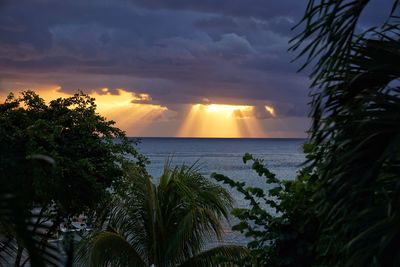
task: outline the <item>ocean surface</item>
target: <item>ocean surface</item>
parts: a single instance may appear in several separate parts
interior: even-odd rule
[[[251,168],[251,162],[245,165],[242,160],[243,155],[247,152],[252,154],[256,157],[264,160],[265,165],[280,178],[289,179],[293,179],[305,159],[302,149],[302,145],[306,139],[265,139],[253,138],[249,139],[243,138],[147,138],[141,138],[141,142],[138,146],[139,151],[148,157],[151,163],[148,166],[148,171],[153,177],[155,182],[157,182],[166,162],[171,161],[172,166],[186,164],[190,165],[196,164],[204,176],[209,177],[211,173],[215,172],[223,174],[235,180],[246,182],[248,185],[260,187],[266,189],[265,178],[258,176]],[[244,244],[248,241],[240,233],[232,232],[228,222],[224,222],[225,238],[223,243]],[[225,187],[230,191],[236,202],[236,207],[247,207],[248,204],[239,193],[229,187]],[[230,225],[235,224],[235,219],[231,219]]]

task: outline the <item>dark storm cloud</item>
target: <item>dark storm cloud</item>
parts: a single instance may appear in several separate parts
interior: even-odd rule
[[[155,102],[174,108],[178,104],[201,103],[205,97],[213,102],[251,104],[267,103],[276,107],[278,116],[305,116],[308,89],[305,74],[295,74],[296,64],[289,64],[294,55],[287,53],[288,43],[292,35],[290,29],[300,17],[307,1],[289,0],[276,1],[254,0],[207,0],[203,1],[193,0],[100,0],[96,1],[82,0],[67,1],[45,0],[0,1],[0,81],[20,81],[60,85],[63,91],[72,92],[78,89],[109,88],[113,93],[117,87],[140,93],[149,93]],[[374,13],[369,12],[365,21],[376,19]],[[10,90],[2,86],[1,90]]]
[[[291,17],[299,15],[298,10],[303,10],[305,7],[305,1],[291,0],[276,1],[256,0],[232,0],[228,1],[224,0],[204,0],[200,1],[196,0],[130,0],[134,3],[146,7],[156,9],[165,9],[188,10],[202,12],[212,13],[242,17],[256,17],[266,19],[279,15],[280,16],[289,16]]]

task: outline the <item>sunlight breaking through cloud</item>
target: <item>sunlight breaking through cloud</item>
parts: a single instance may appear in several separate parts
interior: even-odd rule
[[[253,115],[255,107],[246,105],[233,105],[211,104],[207,105],[203,104],[192,105],[178,133],[178,137],[250,137],[265,136],[265,133],[258,120]]]
[[[186,137],[226,137],[230,138],[239,137],[264,137],[273,136],[274,126],[279,123],[274,107],[265,104],[255,105],[214,104],[208,99],[201,104],[167,106],[154,101],[149,93],[141,92],[134,92],[123,89],[110,90],[107,88],[99,88],[86,91],[90,96],[96,99],[97,111],[108,120],[115,120],[116,126],[127,132],[127,136],[164,136],[167,132],[169,136]],[[61,97],[70,97],[72,94],[62,91],[60,87],[55,85],[42,86],[40,87],[24,85],[23,87],[31,88],[47,101]],[[5,99],[6,94],[0,94],[0,99]]]
[[[226,114],[227,119],[228,118],[238,112],[242,113],[243,112],[251,112],[253,109],[253,107],[251,106],[229,105],[213,104],[209,104],[211,105],[205,105],[205,110],[206,112],[217,113],[221,113]]]
[[[273,107],[266,105],[264,106],[266,111],[273,117],[276,117],[275,109]]]
[[[110,120],[116,121],[116,126],[126,131],[128,135],[132,135],[137,136],[148,128],[155,121],[162,120],[165,113],[169,111],[167,107],[160,105],[150,103],[151,99],[149,94],[142,93],[138,94],[121,89],[117,89],[116,95],[111,93],[108,88],[103,88],[87,92],[91,97],[95,98],[98,113]],[[54,86],[47,86],[49,87],[35,88],[35,91],[47,102],[60,97],[69,97],[73,95],[61,91],[60,87]],[[0,97],[6,99],[6,94],[0,96]]]

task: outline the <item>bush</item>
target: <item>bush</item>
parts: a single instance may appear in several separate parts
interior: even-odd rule
[[[263,165],[262,160],[254,159],[251,154],[246,154],[243,158],[244,163],[252,161],[252,168],[261,177],[265,177],[267,186],[271,189],[265,190],[260,188],[247,186],[244,182],[237,182],[223,175],[214,173],[212,177],[218,181],[221,181],[242,193],[245,200],[249,200],[250,208],[237,208],[233,210],[232,215],[239,219],[239,223],[233,226],[233,230],[239,231],[249,238],[248,247],[252,252],[252,258],[242,263],[251,266],[311,266],[315,259],[315,249],[314,244],[318,236],[319,222],[315,214],[310,207],[314,190],[308,182],[311,176],[311,170],[306,167],[301,170],[295,180],[291,181],[279,179]]]

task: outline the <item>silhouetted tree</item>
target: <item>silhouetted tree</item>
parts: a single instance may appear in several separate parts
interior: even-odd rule
[[[71,216],[85,212],[94,212],[110,195],[110,188],[123,179],[122,165],[127,162],[132,162],[143,167],[146,159],[138,153],[133,146],[134,142],[129,141],[123,131],[113,126],[114,122],[108,121],[96,113],[96,106],[93,98],[83,94],[77,94],[71,97],[53,100],[48,104],[32,91],[27,91],[17,98],[10,94],[4,103],[0,105],[0,187],[5,198],[10,194],[18,203],[21,215],[28,214],[25,221],[34,216],[35,220],[33,227],[34,232],[43,225],[43,221],[48,221],[45,231],[46,235],[42,234],[41,238],[44,242],[55,231],[62,220]],[[18,239],[21,235],[17,234],[7,227],[2,227],[1,234],[5,241],[15,233],[17,248],[15,266],[22,264],[21,259],[26,242]],[[10,216],[6,216],[4,226],[10,224]],[[0,252],[5,252],[7,248],[3,247]]]
[[[318,186],[313,197],[315,202],[313,206],[322,225],[318,246],[321,257],[321,264],[347,266],[398,266],[400,262],[400,220],[399,199],[400,171],[399,167],[400,147],[400,88],[397,82],[400,76],[400,26],[398,14],[398,1],[393,1],[393,7],[385,23],[363,32],[358,22],[369,2],[365,0],[355,1],[310,1],[303,19],[300,25],[304,25],[304,30],[294,41],[293,50],[303,49],[298,56],[306,58],[306,66],[316,61],[312,74],[313,86],[311,108],[312,127],[310,131],[310,142],[314,145],[310,155],[310,164],[317,172],[309,182]]]
[[[166,166],[157,186],[152,182],[150,176],[141,169],[129,168],[127,175],[128,179],[117,195],[117,197],[106,214],[106,220],[97,231],[87,236],[78,254],[78,261],[85,262],[89,266],[230,266],[248,254],[246,247],[230,245],[223,245],[207,249],[206,244],[213,238],[222,238],[223,231],[220,219],[227,219],[232,202],[229,192],[220,186],[212,183],[192,167],[185,166],[172,168]]]

